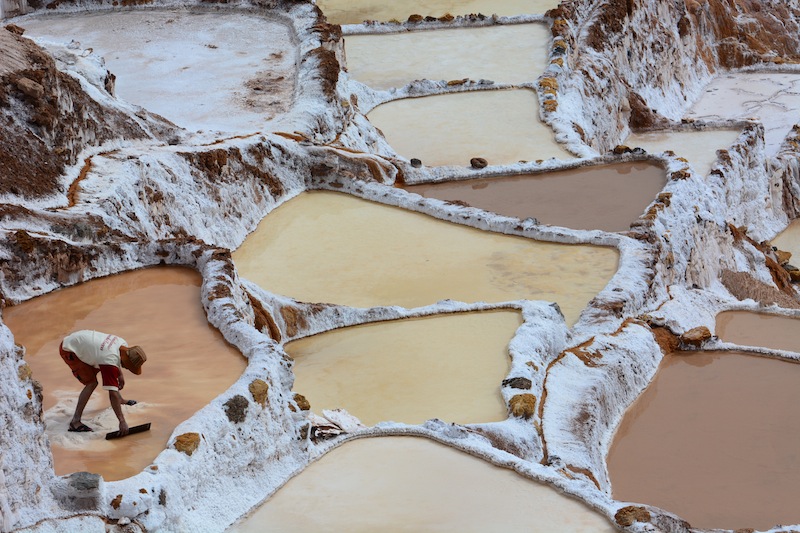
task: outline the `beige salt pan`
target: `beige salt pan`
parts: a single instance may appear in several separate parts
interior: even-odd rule
[[[789,263],[800,268],[800,218],[791,222],[785,230],[772,240],[771,244],[781,250],[793,253]]]
[[[651,384],[629,409],[618,429],[608,457],[614,499],[652,504],[677,514],[697,528],[744,528],[769,529],[775,524],[800,524],[800,509],[797,504],[797,495],[800,490],[800,455],[797,444],[800,433],[800,365],[749,355],[744,352],[687,352],[668,355]]]
[[[613,248],[538,242],[527,238],[497,234],[441,221],[429,216],[356,198],[345,194],[318,191],[304,193],[284,204],[269,214],[232,255],[241,275],[272,292],[308,302],[326,302],[358,307],[396,305],[411,308],[428,305],[447,298],[467,302],[500,302],[523,299],[556,301],[570,324],[574,323],[585,306],[606,284],[617,270],[618,252]]]
[[[413,437],[382,437],[349,442],[330,452],[290,481],[249,517],[229,531],[239,533],[291,531],[296,532],[362,532],[389,531],[398,532],[485,532],[492,531],[536,533],[568,532],[575,533],[610,533],[615,530],[605,518],[578,501],[563,495],[550,487],[524,478],[512,471],[492,465],[472,456],[435,442]]]
[[[555,139],[552,130],[539,120],[539,105],[536,93],[526,89],[466,92],[396,100],[379,106],[368,113],[369,120],[383,132],[388,142],[397,153],[409,159],[418,157],[425,166],[457,165],[469,167],[471,158],[483,157],[492,165],[516,163],[521,160],[527,161],[546,160],[552,158],[566,160],[574,158]]]
[[[288,343],[285,349],[296,361],[294,390],[306,396],[315,412],[325,409],[343,408],[369,426],[387,420],[415,424],[434,418],[462,424],[499,421],[507,419],[507,410],[500,394],[500,386],[509,369],[508,344],[521,322],[518,312],[505,311],[448,315],[364,325],[336,330]]]
[[[423,79],[435,80],[484,79],[505,83],[521,83],[535,81],[547,64],[548,48],[551,33],[545,24],[522,24],[465,29],[451,29],[392,34],[352,35],[345,38],[348,71],[353,78],[377,89],[388,89],[392,87],[402,87],[414,80]]]
[[[522,219],[532,217],[543,223],[579,229],[600,229],[608,231],[623,231],[629,229],[630,225],[655,198],[666,182],[665,172],[661,167],[647,163],[624,163],[620,164],[596,166],[531,175],[509,176],[407,186],[403,187],[410,192],[447,201],[460,201],[485,210]]]
[[[741,132],[737,130],[722,129],[721,130],[687,131],[660,131],[631,134],[623,143],[631,148],[640,147],[651,153],[657,154],[669,150],[673,151],[677,156],[687,159],[692,168],[701,176],[706,176],[717,161],[717,150],[728,149],[735,141]]]
[[[265,121],[287,111],[292,102],[296,73],[296,54],[291,27],[275,20],[252,14],[225,12],[192,12],[184,10],[148,11],[85,13],[26,19],[22,22],[28,36],[60,42],[80,41],[81,48],[91,48],[105,60],[106,67],[116,76],[116,95],[122,99],[141,106],[191,130],[214,129],[225,131],[262,131]]]
[[[800,352],[800,319],[781,316],[741,311],[721,312],[716,318],[716,335],[723,341],[745,346],[764,347],[789,351]]]
[[[543,14],[548,10],[558,6],[558,0],[467,0],[463,1],[449,0],[396,0],[389,2],[382,0],[318,0],[317,4],[322,10],[330,22],[337,24],[358,24],[366,20],[376,20],[385,22],[393,20],[405,21],[412,14],[440,17],[448,13],[455,16],[482,13],[486,15],[496,14],[502,16],[510,16],[522,14]]]
[[[98,472],[107,480],[123,479],[141,471],[164,449],[174,428],[234,383],[245,369],[246,361],[207,321],[200,299],[201,276],[194,270],[178,267],[157,267],[106,277],[51,293],[3,310],[3,320],[26,351],[25,359],[43,388],[46,431],[51,442],[56,473],[60,475],[78,471]],[[129,426],[152,422],[151,431],[112,441],[103,440],[105,432],[118,429],[118,421],[109,406],[108,395],[99,385],[84,413],[83,422],[95,429],[95,433],[68,433],[67,429],[81,386],[57,352],[63,336],[78,329],[93,329],[118,335],[131,344],[142,345],[148,358],[139,377],[123,369],[125,377],[124,398],[137,400],[139,405],[123,407]]]

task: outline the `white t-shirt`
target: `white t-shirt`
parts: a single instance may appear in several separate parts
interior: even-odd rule
[[[125,340],[117,336],[96,331],[88,330],[81,330],[72,333],[63,339],[62,345],[65,350],[75,353],[80,360],[96,368],[100,368],[100,365],[112,365],[117,367],[121,366],[120,351],[120,346],[128,346]]]

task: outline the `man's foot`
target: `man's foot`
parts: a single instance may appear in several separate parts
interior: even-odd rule
[[[125,405],[132,406],[137,404],[138,402],[135,400],[128,400],[124,402]]]
[[[71,423],[69,425],[68,431],[71,432],[91,432],[94,430],[89,427],[82,423],[81,423],[76,426]]]

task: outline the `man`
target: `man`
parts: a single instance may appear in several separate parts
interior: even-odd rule
[[[71,367],[74,376],[85,386],[80,394],[74,415],[67,431],[76,432],[94,431],[81,422],[83,411],[98,383],[96,375],[101,374],[104,389],[109,391],[109,399],[111,406],[119,421],[119,436],[127,435],[129,429],[121,408],[121,404],[134,405],[136,401],[123,399],[120,393],[126,383],[120,368],[125,368],[137,375],[141,375],[143,363],[147,360],[144,351],[138,346],[128,347],[125,340],[117,336],[90,330],[81,330],[72,333],[64,338],[59,348],[61,358]]]

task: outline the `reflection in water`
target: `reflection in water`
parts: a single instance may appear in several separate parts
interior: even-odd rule
[[[510,16],[522,14],[543,14],[548,10],[558,6],[558,0],[394,0],[390,2],[383,0],[318,0],[317,4],[332,24],[358,24],[366,20],[375,20],[386,22],[393,20],[406,21],[411,14],[440,17],[448,13],[455,16],[482,13],[486,15],[496,14],[503,16]]]
[[[539,119],[539,105],[536,93],[527,89],[466,92],[396,100],[379,106],[368,113],[369,120],[383,132],[388,142],[397,153],[409,159],[418,158],[427,166],[453,165],[469,166],[471,157],[483,157],[492,165],[516,163],[521,160],[533,161],[553,158],[567,160],[575,158],[555,141],[553,131]]]
[[[800,319],[774,315],[741,311],[721,312],[716,318],[716,334],[721,340],[745,346],[764,347],[789,351],[800,352]]]
[[[270,291],[308,302],[327,302],[358,307],[397,305],[410,308],[431,304],[444,299],[472,302],[501,302],[522,299],[557,301],[569,324],[574,323],[582,310],[616,272],[618,253],[614,248],[546,243],[520,237],[497,234],[441,221],[427,216],[333,192],[307,192],[291,200],[268,215],[233,255],[240,274]]]
[[[439,316],[365,325],[340,329],[288,343],[286,347],[287,353],[295,358],[295,390],[306,396],[315,410],[343,408],[367,425],[389,420],[417,424],[432,418],[463,424],[506,420],[507,411],[500,394],[500,385],[508,372],[508,343],[521,323],[519,312],[497,311]]]
[[[43,385],[46,430],[52,446],[56,473],[60,475],[78,471],[98,472],[107,480],[121,479],[138,473],[163,450],[175,426],[189,417],[232,384],[243,372],[247,362],[207,321],[200,299],[201,278],[195,270],[178,267],[158,267],[118,274],[60,290],[3,310],[3,320],[26,351],[25,359],[33,371],[33,377]],[[98,387],[84,413],[83,421],[95,429],[95,433],[67,433],[67,429],[81,386],[58,355],[58,345],[65,335],[77,329],[94,329],[116,334],[132,344],[140,344],[146,351],[148,358],[139,377],[125,370],[126,385],[122,393],[125,398],[139,400],[139,405],[123,407],[129,426],[152,422],[151,431],[111,441],[104,441],[105,432],[118,429],[117,420],[109,406],[108,395]]]
[[[716,150],[727,150],[735,141],[741,132],[737,130],[725,130],[683,131],[657,131],[631,134],[623,143],[631,147],[640,147],[651,153],[659,153],[669,150],[673,151],[677,156],[687,159],[695,172],[701,176],[707,176],[717,159]]]
[[[237,533],[274,532],[369,532],[382,531],[403,532],[436,531],[550,533],[558,531],[577,533],[610,533],[615,530],[606,519],[578,501],[563,495],[551,487],[526,479],[510,470],[497,467],[467,454],[434,442],[412,437],[384,437],[351,441],[330,452],[290,481],[252,515],[230,530]]]
[[[353,78],[376,89],[388,89],[392,87],[402,87],[414,80],[425,79],[433,80],[486,79],[501,83],[521,83],[535,81],[546,67],[550,40],[550,31],[545,24],[521,24],[514,25],[464,29],[451,29],[406,33],[363,35],[350,35],[345,38],[348,71]]]
[[[647,163],[622,163],[610,165],[583,167],[577,169],[530,175],[524,175],[406,186],[406,190],[425,196],[450,201],[462,201],[472,206],[504,215],[522,219],[533,217],[543,223],[579,229],[600,229],[608,231],[621,231],[629,229],[631,222],[637,218],[662,189],[666,181],[665,171],[661,167]]]
[[[800,510],[795,501],[800,488],[800,453],[796,444],[800,435],[800,365],[753,356],[743,352],[677,352],[666,357],[653,382],[630,407],[618,429],[607,459],[615,499],[652,504],[677,514],[697,528],[746,528],[768,529],[777,523],[794,524],[800,522]]]

